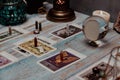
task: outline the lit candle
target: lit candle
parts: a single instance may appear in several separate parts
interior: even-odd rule
[[[66,2],[62,0],[59,0],[56,2],[60,5],[64,4]]]
[[[93,15],[95,16],[99,16],[103,18],[108,22],[109,22],[110,18],[110,14],[108,12],[100,10],[95,10],[97,11],[93,11]]]

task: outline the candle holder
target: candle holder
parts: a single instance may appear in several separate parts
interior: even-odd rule
[[[47,19],[54,22],[66,22],[71,21],[75,19],[75,14],[73,10],[71,8],[70,10],[69,4],[69,0],[53,0],[53,8],[49,10],[48,14],[47,15]]]
[[[99,16],[105,19],[109,25],[110,15],[108,12],[101,10],[96,10],[92,12],[94,13],[91,15],[95,16]]]

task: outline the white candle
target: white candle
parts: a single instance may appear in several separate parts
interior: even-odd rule
[[[110,14],[108,12],[100,10],[95,10],[97,11],[93,11],[93,15],[95,16],[99,16],[103,18],[108,22],[109,22],[110,18]]]

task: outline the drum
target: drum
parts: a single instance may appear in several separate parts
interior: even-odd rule
[[[103,17],[96,16],[92,16],[90,17],[89,17],[86,19],[85,20],[83,23],[83,32],[86,38],[91,41],[96,41],[104,38],[107,33],[109,29],[108,27],[108,23],[106,22],[107,21],[102,18]]]

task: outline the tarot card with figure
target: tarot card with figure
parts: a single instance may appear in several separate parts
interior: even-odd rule
[[[15,62],[16,60],[16,58],[15,58],[9,54],[5,52],[1,52],[0,55],[0,69],[5,67]]]
[[[80,54],[75,52],[77,51],[74,51],[70,49],[65,49],[67,50],[64,50],[60,52],[57,53],[57,54],[50,57],[46,59],[39,61],[38,60],[38,64],[39,64],[51,71],[54,72],[58,71],[74,63],[79,60],[81,60],[85,58],[85,56],[81,54],[78,56],[74,54]],[[74,52],[71,52],[72,51]]]
[[[69,25],[65,27],[56,31],[52,32],[52,34],[63,39],[65,39],[74,35],[82,31],[81,30],[80,28],[73,25]]]
[[[102,62],[98,64],[85,71],[85,72],[79,75],[79,77],[83,78],[85,80],[100,80],[104,78],[105,77],[104,73],[106,73],[107,77],[106,76],[107,80],[110,79],[110,78],[113,74],[113,66],[110,66],[112,65],[105,63],[107,62]],[[107,70],[106,68],[107,66]]]
[[[19,47],[20,48],[36,56],[37,57],[39,57],[46,54],[51,52],[57,49],[55,49],[55,48],[39,40],[37,40],[37,47],[34,46],[34,39],[30,39],[32,40],[29,40],[18,45]]]
[[[1,42],[11,39],[20,35],[24,33],[22,33],[14,29],[11,29],[11,31],[5,30],[4,32],[0,33],[0,42]]]

